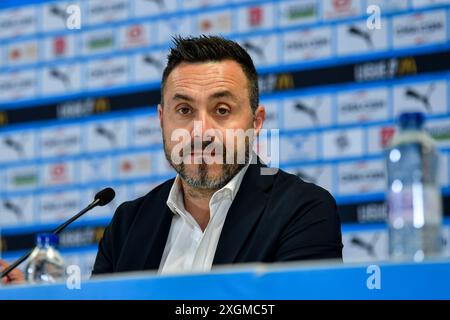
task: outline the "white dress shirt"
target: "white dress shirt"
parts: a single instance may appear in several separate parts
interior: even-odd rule
[[[203,232],[193,217],[184,207],[183,193],[180,186],[180,178],[178,174],[169,193],[167,204],[174,215],[172,221],[168,237],[159,268],[159,274],[161,274],[196,271],[210,271],[219,239],[227,213],[236,195],[249,164],[247,164],[223,187],[214,193],[209,201],[210,219],[208,224]]]

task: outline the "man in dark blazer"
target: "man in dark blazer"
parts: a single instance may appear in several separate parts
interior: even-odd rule
[[[218,135],[207,142],[201,140],[200,149],[190,140],[178,149],[172,134],[178,130],[187,130],[190,139],[197,139],[199,130],[213,129],[220,133],[229,130],[252,130],[256,136],[260,133],[265,117],[264,107],[259,104],[257,74],[250,56],[235,42],[220,37],[202,37],[194,38],[177,38],[168,58],[167,66],[163,74],[161,90],[162,96],[158,111],[163,134],[164,150],[168,161],[177,173],[177,177],[161,184],[141,198],[121,204],[117,209],[99,244],[99,248],[92,274],[145,270],[157,270],[162,273],[198,271],[207,271],[217,265],[256,262],[275,262],[320,259],[342,259],[342,244],[339,218],[334,198],[324,189],[281,170],[273,170],[272,175],[252,149],[248,139],[236,142],[235,147],[230,147],[223,135]],[[234,163],[207,162],[206,156],[222,159],[231,154]],[[222,153],[216,151],[207,155],[205,150],[212,145],[222,148]],[[241,150],[245,153],[244,162],[235,161]],[[182,161],[176,161],[177,155]],[[200,121],[200,128],[195,124]]]

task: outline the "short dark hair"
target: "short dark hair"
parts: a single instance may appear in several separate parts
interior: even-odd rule
[[[198,37],[186,37],[188,38],[176,37],[173,38],[174,47],[172,47],[167,58],[167,64],[163,73],[161,87],[161,105],[163,105],[163,92],[167,78],[174,68],[183,62],[192,62],[190,63],[229,60],[237,62],[241,67],[248,80],[249,98],[252,111],[254,113],[259,104],[259,92],[257,72],[250,56],[245,49],[235,42],[218,36],[207,36],[203,35]]]

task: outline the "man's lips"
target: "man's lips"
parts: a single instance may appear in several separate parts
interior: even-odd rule
[[[214,150],[212,150],[207,152],[203,151],[191,151],[190,154],[207,154],[205,155],[212,154],[216,154],[216,151]]]
[[[205,152],[207,153],[201,152],[192,152],[188,155],[193,156],[216,156],[216,152],[214,151],[210,152]],[[217,155],[220,155],[218,152]]]

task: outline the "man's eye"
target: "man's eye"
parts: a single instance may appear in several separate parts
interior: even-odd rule
[[[183,107],[181,108],[180,108],[176,111],[179,113],[183,115],[187,115],[191,113],[191,109],[187,107]]]
[[[230,112],[228,108],[218,108],[217,111],[218,114],[221,115],[226,115],[230,113],[228,112]]]

